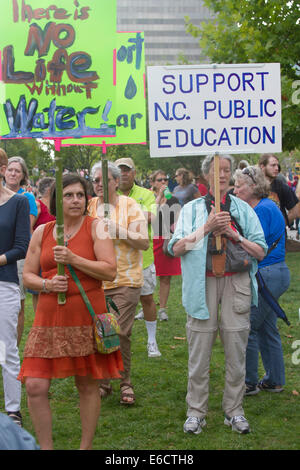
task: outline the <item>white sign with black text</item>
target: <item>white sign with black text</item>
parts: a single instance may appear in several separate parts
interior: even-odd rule
[[[281,117],[281,88],[279,63],[267,63],[265,64],[230,64],[178,66],[149,66],[147,71],[149,118],[150,150],[151,157],[161,157],[199,155],[214,153],[249,153],[282,152]]]

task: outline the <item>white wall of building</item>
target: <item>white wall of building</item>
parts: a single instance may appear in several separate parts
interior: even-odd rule
[[[200,25],[200,21],[206,21],[212,18],[212,15],[204,5],[202,0],[117,0],[117,27],[119,31],[144,31],[145,35],[145,56],[147,65],[171,65],[178,64],[180,55],[184,56],[188,63],[193,64],[198,64],[208,62],[202,55],[197,40],[185,32],[185,24],[184,17],[189,15],[194,25]]]

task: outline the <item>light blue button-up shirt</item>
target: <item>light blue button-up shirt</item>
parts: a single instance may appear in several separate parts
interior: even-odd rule
[[[187,313],[194,318],[205,320],[209,318],[209,312],[206,303],[206,257],[208,236],[206,236],[199,241],[186,253],[181,257],[182,279],[182,303]],[[200,227],[204,225],[208,217],[208,213],[206,207],[205,198],[199,198],[184,205],[180,213],[173,236],[168,245],[168,250],[173,254],[173,245],[179,240],[194,232]],[[265,239],[263,230],[259,220],[254,210],[244,201],[230,194],[231,201],[230,212],[242,229],[245,238],[262,246],[266,254],[268,248]],[[250,273],[252,296],[252,303],[257,306],[258,299],[257,290],[257,284],[255,276],[257,269],[257,261],[254,257]]]

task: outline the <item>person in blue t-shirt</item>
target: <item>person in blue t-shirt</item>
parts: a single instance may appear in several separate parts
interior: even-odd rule
[[[29,178],[28,170],[25,162],[23,158],[18,156],[15,156],[8,159],[8,164],[5,173],[5,186],[10,190],[16,193],[21,194],[26,197],[29,203],[30,211],[29,218],[30,216],[30,222],[31,234],[38,214],[37,206],[33,194],[24,190],[23,186],[27,185]],[[19,345],[22,337],[24,326],[24,320],[25,302],[26,292],[23,286],[23,275],[24,259],[20,259],[17,264],[18,266],[18,272],[21,296],[21,307],[19,315],[18,334],[18,345]]]
[[[0,364],[2,367],[2,371],[4,390],[5,409],[9,416],[18,424],[22,425],[22,419],[20,411],[21,399],[21,383],[17,379],[19,373],[20,365],[19,353],[17,345],[17,335],[18,319],[20,308],[20,295],[19,282],[17,268],[17,260],[24,258],[26,254],[30,238],[29,209],[29,205],[27,199],[15,193],[3,185],[3,178],[7,165],[7,155],[1,147],[0,152],[0,303],[1,307],[0,322]]]
[[[290,273],[285,261],[285,220],[280,210],[274,202],[267,197],[270,185],[259,167],[249,167],[242,170],[237,170],[235,174],[235,184],[234,193],[240,198],[248,203],[255,211],[261,223],[269,250],[268,254],[258,265],[258,269],[264,280],[267,287],[276,300],[288,289],[290,282]],[[245,395],[255,395],[261,390],[273,392],[281,392],[285,383],[285,368],[281,340],[277,325],[277,315],[259,293],[258,307],[252,306],[250,319],[251,327],[248,342],[246,358],[246,390]],[[260,352],[265,371],[265,375],[262,380],[258,382],[258,362],[259,352]]]
[[[173,191],[173,196],[177,198],[181,206],[184,206],[188,202],[202,196],[198,188],[195,184],[192,184],[192,179],[188,170],[184,168],[180,168],[176,170],[175,178],[177,183]]]

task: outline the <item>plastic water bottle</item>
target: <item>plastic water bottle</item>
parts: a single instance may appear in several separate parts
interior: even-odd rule
[[[164,190],[164,195],[166,199],[170,199],[172,197],[172,193],[170,191],[168,187]]]

